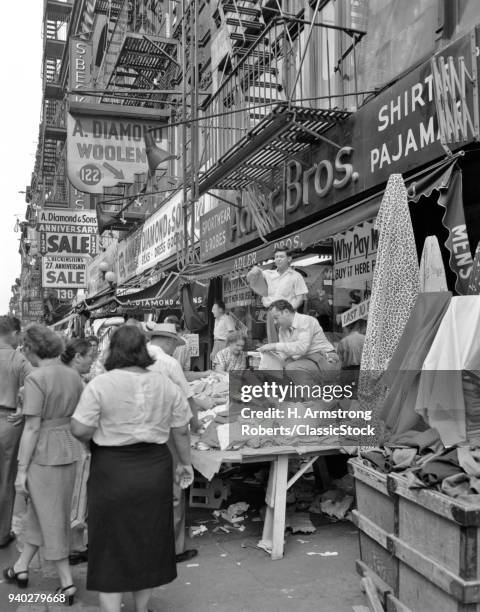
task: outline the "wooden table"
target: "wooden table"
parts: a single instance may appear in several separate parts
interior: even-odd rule
[[[290,446],[255,449],[247,448],[236,451],[201,451],[192,449],[192,465],[197,469],[209,480],[213,477],[213,473],[205,473],[205,459],[216,461],[219,469],[221,463],[237,463],[241,464],[258,463],[270,463],[269,477],[266,494],[266,512],[262,536],[258,546],[270,553],[272,561],[283,558],[287,491],[313,464],[318,458],[343,452],[336,446],[306,445],[297,447]],[[307,460],[292,477],[288,480],[289,460],[294,458],[306,458]]]

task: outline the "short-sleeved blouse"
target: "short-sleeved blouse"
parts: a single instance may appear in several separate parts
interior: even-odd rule
[[[101,446],[123,446],[142,442],[161,444],[168,442],[171,427],[180,427],[186,425],[192,416],[189,406],[177,386],[161,373],[143,370],[114,369],[93,379],[86,387],[75,412],[73,418],[83,425],[96,428],[91,440]]]
[[[41,425],[36,447],[32,456],[32,463],[43,465],[65,465],[77,461],[80,455],[81,446],[71,433],[70,420],[80,398],[83,388],[83,384],[79,374],[75,370],[60,363],[53,364],[36,368],[26,377],[24,385],[24,399],[23,414],[27,416],[41,416]]]

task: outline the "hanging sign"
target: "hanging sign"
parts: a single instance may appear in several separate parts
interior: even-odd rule
[[[169,150],[169,144],[166,138],[167,130],[161,129],[162,123],[126,117],[122,118],[112,116],[102,117],[78,113],[67,113],[67,171],[69,180],[76,189],[89,193],[103,193],[103,188],[115,186],[120,182],[135,183],[135,174],[147,170],[147,159],[144,138],[149,129],[155,128],[154,136],[159,147],[165,150]]]
[[[333,256],[334,270],[333,279],[337,286],[343,286],[348,287],[353,286],[352,283],[360,285],[368,282],[372,280],[378,243],[378,232],[374,229],[373,220],[363,223],[343,233],[333,236]]]
[[[182,334],[182,339],[185,341],[191,357],[198,357],[200,353],[199,352],[199,334],[192,333]]]
[[[370,220],[356,226],[349,230],[333,236],[333,292],[336,315],[344,314],[349,323],[343,323],[342,317],[342,325],[347,325],[353,322],[356,318],[350,319],[351,315],[357,318],[365,316],[356,309],[370,297],[378,244],[378,233],[374,226],[374,220]]]
[[[57,288],[61,289],[68,288],[86,288],[86,270],[88,259],[84,257],[48,255],[42,258],[42,268],[43,282],[42,284],[44,288]]]
[[[55,210],[44,210],[40,211],[36,228],[39,233],[40,243],[40,253],[44,255],[48,254],[95,255],[97,251],[97,220],[95,211],[76,211],[68,209],[57,209]]]
[[[70,40],[70,45],[69,50],[70,54],[69,73],[69,86],[72,93],[72,99],[77,102],[82,101],[88,102],[89,98],[91,101],[95,98],[85,96],[80,93],[82,89],[91,89],[93,50],[93,43],[73,36]]]
[[[368,299],[353,307],[340,315],[341,323],[342,327],[350,325],[356,321],[360,319],[367,318],[369,311],[369,307],[370,299]]]

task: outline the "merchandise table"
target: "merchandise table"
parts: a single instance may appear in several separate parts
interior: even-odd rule
[[[344,452],[337,446],[315,445],[304,445],[300,446],[269,447],[257,449],[246,448],[236,451],[207,450],[207,451],[191,449],[192,466],[209,480],[218,472],[222,463],[236,463],[240,464],[263,463],[270,463],[269,477],[266,493],[266,512],[263,529],[262,538],[258,546],[270,553],[272,561],[283,558],[284,552],[284,539],[287,491],[313,464],[320,457]],[[294,458],[306,458],[307,460],[292,477],[288,480],[289,460]]]

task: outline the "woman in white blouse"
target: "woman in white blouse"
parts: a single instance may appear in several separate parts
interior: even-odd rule
[[[192,415],[189,406],[177,387],[161,373],[146,370],[153,362],[147,351],[145,337],[137,327],[123,326],[115,331],[111,338],[109,354],[105,362],[106,373],[100,375],[86,386],[72,419],[72,430],[75,436],[84,441],[91,440],[92,461],[88,486],[88,520],[89,542],[87,589],[98,591],[102,612],[120,612],[123,592],[132,592],[137,612],[146,612],[152,589],[176,579],[172,489],[172,459],[166,443],[170,436],[180,459],[175,475],[181,486],[189,486],[193,480],[188,423]]]

